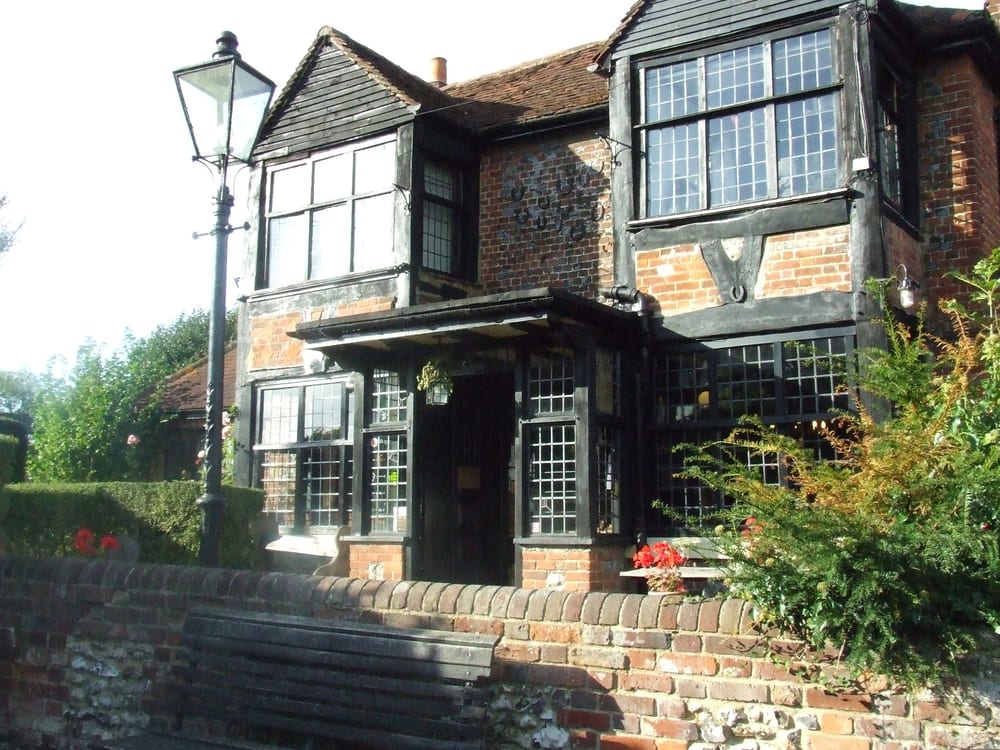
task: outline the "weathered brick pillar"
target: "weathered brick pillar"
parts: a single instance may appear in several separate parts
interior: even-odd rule
[[[522,587],[536,589],[553,589],[565,591],[624,591],[624,582],[618,573],[625,569],[625,550],[622,545],[587,547],[525,547],[522,551]]]
[[[397,581],[405,579],[404,548],[402,543],[379,541],[368,542],[363,539],[350,539],[350,577],[364,579]]]

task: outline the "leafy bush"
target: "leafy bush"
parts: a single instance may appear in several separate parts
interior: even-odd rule
[[[24,422],[14,417],[0,414],[0,438],[12,437],[17,443],[16,450],[12,455],[0,454],[0,486],[13,482],[19,482],[24,480],[28,443],[28,429]]]
[[[200,531],[200,511],[195,501],[202,493],[202,484],[194,481],[152,483],[36,484],[10,485],[0,490],[0,527],[12,554],[38,557],[74,555],[73,540],[79,528],[89,528],[98,534],[129,535],[139,542],[141,561],[190,565],[198,562]],[[220,557],[224,566],[238,568],[259,568],[263,552],[258,546],[258,522],[263,500],[260,490],[223,486],[225,500]]]
[[[1000,622],[1000,413],[1000,329],[996,302],[1000,302],[1000,250],[964,279],[978,291],[974,297],[988,312],[978,317],[951,303],[955,337],[946,341],[925,333],[922,313],[913,328],[887,317],[885,324],[886,348],[859,351],[852,412],[837,416],[823,434],[835,450],[836,461],[819,461],[812,451],[755,419],[747,419],[722,442],[694,448],[683,473],[725,494],[732,502],[719,529],[722,545],[733,560],[730,581],[732,590],[754,602],[761,622],[794,633],[816,648],[837,647],[855,676],[871,670],[912,683],[932,681],[970,649],[984,629]],[[778,456],[788,481],[781,486],[765,484],[753,464]],[[875,418],[873,404],[892,404],[887,417]]]
[[[16,437],[4,434],[0,434],[0,487],[10,483],[18,478],[17,473],[18,466],[21,453],[21,443]]]

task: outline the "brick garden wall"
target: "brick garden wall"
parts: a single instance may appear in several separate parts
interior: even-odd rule
[[[739,600],[714,599],[680,604],[666,597],[372,580],[76,560],[34,560],[0,559],[0,735],[22,747],[83,748],[88,738],[126,733],[165,723],[169,666],[176,652],[181,624],[189,608],[204,605],[496,634],[502,637],[496,653],[495,696],[491,706],[492,748],[593,748],[603,750],[789,750],[916,750],[1000,747],[996,682],[969,677],[970,699],[958,705],[926,694],[860,691],[834,692],[800,677],[802,662],[786,660],[800,650],[796,642],[758,636],[751,627],[749,606]],[[829,654],[819,668],[825,677],[837,673]]]

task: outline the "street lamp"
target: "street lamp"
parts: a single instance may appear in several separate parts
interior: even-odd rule
[[[215,221],[211,232],[216,238],[213,294],[209,330],[208,384],[206,393],[205,470],[205,493],[197,502],[201,510],[200,564],[216,567],[219,563],[222,512],[224,501],[221,491],[223,385],[226,312],[226,269],[228,237],[233,230],[229,223],[233,199],[227,184],[229,164],[232,160],[248,164],[274,90],[274,83],[243,62],[237,50],[238,42],[233,32],[223,31],[217,42],[217,49],[210,61],[177,70],[173,74],[194,148],[193,159],[215,167],[219,175],[218,191],[213,200]]]

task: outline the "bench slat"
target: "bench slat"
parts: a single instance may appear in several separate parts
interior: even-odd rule
[[[477,683],[489,677],[498,636],[397,628],[363,623],[326,620],[294,616],[207,609],[190,612],[183,627],[180,655],[185,661],[171,669],[175,689],[169,699],[179,718],[197,719],[196,725],[221,736],[238,727],[240,736],[303,747],[309,739],[344,742],[351,746],[413,750],[469,750],[482,747],[489,689]],[[136,738],[103,745],[110,750],[171,750],[175,748],[260,747],[247,742],[218,738],[175,741],[172,735]]]

